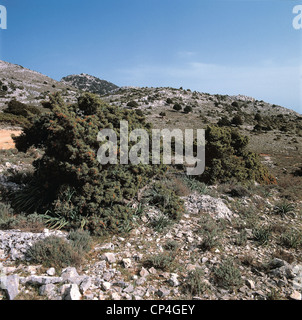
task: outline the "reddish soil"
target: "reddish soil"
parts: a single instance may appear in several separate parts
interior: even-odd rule
[[[0,150],[4,150],[11,149],[15,147],[13,140],[11,136],[13,134],[17,136],[20,135],[22,131],[20,130],[12,130],[0,129]]]

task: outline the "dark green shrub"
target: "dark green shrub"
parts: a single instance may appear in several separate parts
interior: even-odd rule
[[[46,267],[51,267],[62,268],[70,266],[79,266],[83,261],[83,254],[77,250],[67,241],[59,237],[54,236],[50,236],[42,240],[40,240],[35,243],[27,250],[26,255],[32,262],[37,264],[41,264]]]
[[[257,181],[258,183],[269,184],[276,183],[276,180],[268,172],[267,168],[263,166],[258,155],[252,152],[247,151],[246,148],[248,144],[248,138],[242,135],[235,129],[226,127],[208,126],[205,133],[206,146],[205,147],[205,171],[199,178],[201,181],[212,184],[217,182],[224,183],[233,180],[242,182],[247,181]]]
[[[232,197],[246,197],[251,195],[248,189],[242,186],[235,186],[232,188],[231,189],[229,193]]]
[[[258,112],[258,114],[257,112],[254,118],[255,121],[260,122],[262,119],[261,113]]]
[[[236,108],[239,108],[239,103],[236,101],[234,101],[234,103],[233,101],[231,105]]]
[[[1,112],[0,115],[0,123],[11,124],[9,125],[16,126],[25,127],[30,125],[30,124],[29,120],[22,116],[18,116],[8,113]]]
[[[237,126],[243,125],[243,121],[240,115],[235,115],[232,120],[231,123]]]
[[[167,98],[166,103],[169,104],[173,104],[173,100],[171,98]]]
[[[26,118],[28,118],[31,116],[35,115],[39,115],[42,113],[41,112],[38,108],[24,104],[18,101],[13,99],[8,103],[8,107],[7,108],[3,110],[3,112],[13,114],[18,116],[22,116]]]
[[[220,226],[219,222],[214,219],[209,213],[201,213],[201,216],[199,220],[198,225],[200,226],[197,231],[198,231],[199,234],[203,235],[208,232],[216,232],[216,233],[220,230]]]
[[[136,195],[138,190],[147,184],[156,175],[164,171],[165,167],[158,165],[111,165],[102,165],[98,162],[97,154],[100,144],[97,140],[98,133],[101,129],[110,128],[116,132],[119,144],[120,130],[120,120],[127,120],[129,125],[129,131],[140,128],[144,129],[148,132],[151,140],[151,125],[147,124],[144,117],[140,117],[135,111],[120,108],[103,103],[97,96],[86,93],[73,105],[66,105],[59,96],[52,96],[52,111],[43,115],[29,128],[25,129],[23,134],[15,139],[18,150],[25,151],[32,145],[43,149],[44,155],[34,162],[35,173],[32,181],[22,190],[15,195],[13,203],[18,210],[36,211],[43,214],[47,211],[49,216],[57,220],[58,225],[75,229],[84,225],[92,231],[102,233],[110,230],[117,232],[123,231],[125,225],[129,226],[134,210],[125,205],[125,199],[130,200]],[[135,143],[129,142],[129,150]],[[118,146],[118,163],[120,155]]]
[[[173,108],[175,111],[179,111],[182,110],[182,106],[178,103],[176,103],[173,107]]]
[[[145,116],[144,115],[143,111],[140,109],[136,109],[136,114],[141,117]]]
[[[184,109],[184,113],[188,114],[189,113],[193,111],[193,108],[190,106],[186,106]]]
[[[231,121],[225,116],[222,117],[222,119],[221,117],[217,123],[218,126],[220,127],[227,126],[227,127],[231,125]]]
[[[215,229],[210,232],[208,231],[204,232],[203,240],[202,241],[199,247],[200,247],[201,250],[206,251],[212,250],[213,248],[217,247],[220,243],[219,239],[219,235]]]
[[[184,180],[185,179],[188,177],[183,178],[171,177],[168,178],[164,179],[163,178],[162,182],[167,189],[173,190],[176,195],[179,196],[188,196],[191,192],[190,188],[188,186]]]
[[[127,106],[131,108],[137,108],[138,107],[138,103],[135,101],[131,101],[127,103]]]
[[[298,176],[302,177],[302,166],[294,172],[295,177],[296,176]]]
[[[199,220],[199,224],[200,228],[196,231],[203,237],[202,241],[199,246],[203,251],[206,251],[211,250],[219,245],[220,243],[221,227],[218,222],[214,219],[208,214],[203,214]]]

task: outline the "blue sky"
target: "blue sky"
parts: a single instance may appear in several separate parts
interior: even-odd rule
[[[242,94],[290,108],[302,113],[302,92],[301,81],[302,61],[301,57],[302,37],[302,29],[296,30],[292,27],[294,5],[302,4],[302,1],[278,0],[205,0],[59,0],[0,0],[0,4],[6,6],[8,13],[8,30],[0,30],[0,59],[38,71],[57,80],[69,74],[88,73],[122,86],[126,85],[155,87],[159,86],[182,87],[203,92],[226,94]]]

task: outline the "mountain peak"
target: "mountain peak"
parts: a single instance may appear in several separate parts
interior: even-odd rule
[[[83,91],[86,91],[95,93],[100,95],[104,95],[115,90],[119,88],[118,86],[112,83],[105,80],[101,80],[100,78],[84,73],[80,73],[82,74],[74,75],[69,75],[65,77],[62,78],[61,82],[70,85]]]

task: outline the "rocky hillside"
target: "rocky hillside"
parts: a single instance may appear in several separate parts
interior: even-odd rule
[[[283,217],[273,205],[278,201],[278,194],[272,190],[270,197],[263,187],[255,187],[247,193],[235,193],[230,185],[223,188],[207,188],[191,190],[188,195],[182,197],[187,211],[178,223],[163,225],[158,211],[147,203],[142,215],[137,218],[137,226],[127,235],[113,236],[102,239],[95,239],[82,265],[69,263],[63,267],[54,263],[68,261],[68,254],[57,254],[57,258],[62,260],[47,262],[43,265],[35,263],[29,253],[34,244],[40,243],[40,249],[43,242],[54,236],[72,245],[73,239],[68,232],[39,229],[32,216],[30,223],[13,230],[0,231],[0,276],[3,299],[32,300],[212,300],[301,300],[302,273],[301,248],[301,202],[292,213],[287,212]]]
[[[47,100],[48,95],[55,92],[60,92],[66,101],[75,101],[76,97],[78,94],[77,90],[70,85],[68,85],[50,78],[38,72],[27,69],[22,66],[9,63],[0,60],[0,110],[2,110],[10,100],[15,99],[23,103],[36,106],[40,106],[42,101]]]
[[[61,82],[67,85],[70,85],[80,90],[97,94],[102,95],[106,94],[115,90],[119,87],[114,84],[109,82],[87,74],[81,73],[83,74],[77,75],[70,75],[62,78]]]
[[[33,161],[39,159],[45,151],[32,147],[25,154],[16,149],[0,150],[0,300],[154,300],[302,300],[302,117],[294,111],[245,96],[212,95],[189,90],[169,88],[145,88],[125,87],[116,89],[102,96],[103,100],[115,105],[135,110],[139,114],[143,113],[156,128],[204,128],[210,124],[236,128],[250,139],[249,148],[259,154],[262,161],[276,178],[277,184],[261,186],[253,181],[242,183],[231,181],[209,185],[183,175],[181,171],[169,170],[161,182],[164,190],[172,191],[183,203],[182,215],[175,221],[165,214],[168,198],[155,189],[151,192],[144,188],[127,204],[127,209],[133,210],[133,220],[116,234],[93,235],[83,231],[66,229],[65,217],[74,216],[74,224],[78,217],[67,197],[56,215],[16,212],[11,196],[19,190],[24,191],[23,197],[27,202],[30,195],[24,187],[33,179]],[[93,91],[94,76],[81,75],[82,87],[76,84],[77,89],[65,81],[58,82],[40,74],[16,65],[0,62],[0,109],[4,108],[6,103],[14,98],[21,102],[38,106],[47,98],[47,94],[60,91],[66,101],[74,101],[82,91]],[[165,202],[162,207],[155,205],[159,200]],[[31,189],[31,194],[37,194],[38,189]],[[95,228],[103,224],[96,220]],[[81,226],[87,223],[82,219]]]
[[[106,95],[102,100],[124,107],[138,108],[148,112],[157,111],[172,111],[174,104],[180,104],[182,112],[186,106],[191,106],[193,112],[213,119],[217,119],[223,116],[230,116],[239,113],[247,115],[254,115],[259,112],[263,115],[272,116],[281,115],[295,117],[300,115],[291,109],[257,100],[251,97],[240,95],[236,96],[220,95],[211,95],[211,94],[188,90],[171,88],[170,87],[152,88],[128,87],[123,87]]]

